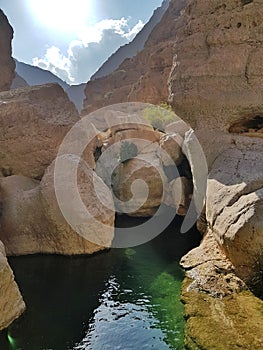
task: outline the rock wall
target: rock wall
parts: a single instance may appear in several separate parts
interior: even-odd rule
[[[167,82],[173,61],[173,57],[175,52],[174,39],[176,31],[180,25],[180,21],[177,21],[181,10],[185,5],[185,0],[171,1],[168,9],[160,21],[149,36],[143,50],[133,57],[124,61],[116,70],[106,77],[96,79],[87,83],[85,91],[86,98],[84,101],[82,114],[84,115],[99,108],[116,103],[138,101],[153,103],[159,103],[167,100],[168,92]]]
[[[0,93],[1,102],[0,109],[0,121],[1,125],[0,138],[0,167],[2,174],[0,181],[2,212],[0,220],[0,238],[4,244],[8,255],[13,255],[41,253],[80,254],[90,254],[110,246],[110,241],[113,237],[115,212],[103,207],[93,191],[92,193],[94,176],[92,168],[95,164],[93,152],[97,145],[96,138],[85,148],[84,157],[87,164],[85,170],[83,166],[78,184],[83,196],[83,201],[89,212],[93,213],[94,217],[100,216],[95,223],[87,219],[86,225],[87,229],[82,230],[83,234],[78,234],[68,223],[62,214],[56,197],[54,183],[54,173],[55,161],[59,148],[70,129],[80,121],[79,116],[73,104],[68,99],[67,95],[57,83],[39,86],[23,88]],[[67,194],[74,187],[65,168],[69,164],[74,166],[74,162],[69,156],[68,161],[62,169],[59,184]],[[66,152],[75,155],[74,151],[80,140],[85,142],[87,135],[86,130],[82,124],[75,139],[69,144]],[[101,182],[100,188],[109,207],[111,207],[112,198],[107,187],[100,178],[94,179]],[[78,216],[79,224],[83,218],[73,203],[73,194],[66,200],[72,204],[71,211]],[[100,228],[100,223],[106,223],[104,230]],[[92,240],[95,231],[98,237]]]
[[[176,48],[176,54],[174,64],[169,81],[169,100],[177,114],[190,124],[196,131],[199,139],[203,145],[209,164],[225,149],[227,149],[235,137],[228,133],[232,125],[240,121],[252,120],[263,112],[262,92],[263,74],[262,43],[263,39],[261,18],[263,14],[262,1],[246,1],[232,0],[227,2],[220,0],[200,1],[194,0],[189,2],[181,19],[183,25],[178,29],[175,42]],[[253,136],[260,137],[259,133]],[[253,140],[255,144],[259,140]]]
[[[244,282],[262,297],[262,256],[263,239],[262,206],[263,169],[262,156],[263,146],[262,135],[262,93],[261,88],[263,81],[262,40],[262,1],[249,1],[191,0],[188,4],[181,18],[182,26],[177,30],[176,41],[176,53],[169,80],[169,101],[178,115],[193,127],[205,153],[210,171],[207,185],[206,206],[205,214],[207,226],[202,225],[205,235],[201,246],[184,257],[181,262],[191,280],[183,289],[183,300],[186,304],[187,327],[185,337],[186,347],[190,349],[218,349],[235,348],[260,349],[263,345],[263,338],[258,332],[257,324],[262,324],[262,311],[262,302],[246,292]],[[228,302],[227,294],[234,294],[235,302],[243,314],[233,319],[235,305]],[[252,330],[248,332],[242,317],[248,317]],[[250,332],[259,334],[251,339]],[[218,292],[222,302],[215,298]],[[243,337],[235,336],[243,333]],[[245,310],[250,310],[248,316]],[[232,333],[233,328],[237,331]]]
[[[1,51],[0,60],[0,91],[4,91],[9,89],[13,80],[15,72],[15,64],[13,59],[11,56],[11,41],[13,37],[13,30],[8,21],[6,17],[0,8],[0,53]]]
[[[176,112],[194,128],[197,136],[202,145],[211,171],[208,182],[207,205],[206,213],[207,223],[221,247],[237,268],[242,266],[240,274],[248,280],[256,261],[262,256],[263,230],[260,214],[262,206],[263,167],[261,157],[263,149],[262,116],[263,109],[261,88],[263,81],[262,38],[262,3],[258,1],[239,1],[235,0],[226,2],[218,0],[208,1],[199,1],[193,0],[188,3],[182,16],[182,26],[177,30],[175,62],[169,80],[169,100]]]
[[[25,308],[25,305],[16,283],[14,280],[14,276],[12,271],[8,264],[5,253],[4,246],[0,240],[0,331],[5,328],[9,326],[13,321],[21,315]]]
[[[103,77],[111,73],[118,68],[118,67],[126,58],[130,58],[136,56],[136,54],[144,48],[144,45],[150,34],[154,28],[160,21],[162,17],[166,11],[169,5],[170,0],[164,0],[161,6],[156,9],[153,14],[149,21],[144,25],[142,29],[135,37],[131,42],[127,44],[120,47],[116,52],[111,55],[108,59],[93,75],[90,80],[92,80]]]
[[[0,106],[0,121],[1,125],[0,136],[0,168],[4,176],[9,175],[22,175],[34,178],[41,179],[47,166],[51,164],[57,153],[59,147],[64,137],[69,130],[79,119],[78,113],[73,104],[68,99],[67,95],[59,85],[55,84],[21,88],[0,93],[0,98],[2,102]]]
[[[6,258],[5,249],[1,241],[0,242],[0,331],[8,326],[17,318],[22,314],[25,308],[25,305],[16,283],[14,280],[14,276]],[[10,88],[14,75],[15,64],[11,56],[11,41],[13,37],[13,30],[1,9],[0,10],[0,82],[0,91],[7,90]],[[2,199],[0,196],[0,217],[2,214]],[[1,126],[1,133],[2,131],[2,124]]]

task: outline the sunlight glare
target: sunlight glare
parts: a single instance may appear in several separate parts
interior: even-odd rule
[[[92,0],[28,0],[31,11],[36,20],[40,22],[45,26],[50,29],[61,31],[73,31],[75,32],[90,22],[92,18]]]

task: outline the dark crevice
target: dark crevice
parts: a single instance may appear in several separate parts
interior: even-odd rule
[[[237,122],[230,126],[229,131],[231,133],[237,133],[241,134],[246,133],[263,133],[263,116],[259,115],[256,115],[252,117],[249,117],[238,122]]]
[[[244,6],[248,4],[253,2],[253,0],[241,0],[241,4]]]

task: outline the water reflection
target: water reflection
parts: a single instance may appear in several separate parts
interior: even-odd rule
[[[95,350],[118,349],[133,350],[154,349],[158,350],[175,349],[179,350],[183,348],[183,307],[179,300],[181,284],[183,275],[177,261],[187,250],[197,244],[200,236],[194,232],[187,234],[176,233],[176,223],[172,223],[164,233],[149,243],[130,249],[116,249],[90,257],[34,256],[11,258],[10,262],[25,299],[28,308],[25,314],[9,328],[9,334],[12,338],[13,345],[6,343],[0,335],[0,350],[25,350],[85,350]],[[119,224],[127,225],[127,219]]]

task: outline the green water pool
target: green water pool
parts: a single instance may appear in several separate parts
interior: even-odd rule
[[[181,282],[184,276],[178,262],[181,256],[197,244],[200,238],[198,233],[194,230],[186,234],[179,233],[179,225],[176,220],[159,236],[147,244],[132,248],[122,249],[114,249],[92,256],[69,257],[46,255],[38,255],[8,258],[27,305],[27,310],[24,315],[10,326],[7,334],[0,334],[0,350],[140,350],[154,350],[183,349],[184,320],[183,315],[183,306],[180,301]],[[128,218],[119,219],[119,224],[127,225]]]

